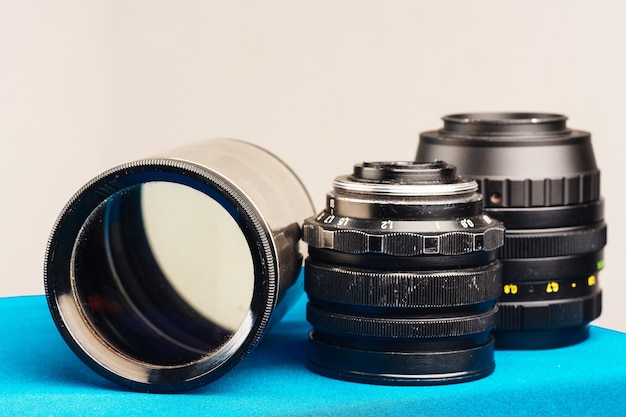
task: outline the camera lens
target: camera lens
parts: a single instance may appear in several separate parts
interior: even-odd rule
[[[471,113],[445,116],[443,129],[421,133],[416,160],[444,159],[456,165],[461,174],[478,181],[485,200],[485,211],[491,216],[502,221],[507,229],[504,245],[499,254],[503,267],[503,294],[499,301],[499,323],[496,329],[496,347],[511,349],[533,349],[558,347],[577,343],[588,338],[588,324],[601,314],[601,291],[598,284],[598,273],[604,264],[603,249],[606,243],[606,225],[603,219],[603,201],[600,196],[600,174],[595,161],[589,133],[566,128],[566,116],[555,114],[529,113]]]
[[[355,165],[352,175],[337,177],[327,198],[325,211],[304,221],[303,238],[310,248],[305,267],[305,290],[308,294],[307,317],[313,328],[309,335],[308,364],[313,371],[334,378],[367,383],[395,385],[425,385],[468,381],[489,375],[494,369],[492,330],[496,322],[496,301],[501,291],[501,265],[495,258],[495,250],[502,245],[504,234],[502,224],[482,213],[482,203],[476,182],[459,177],[453,166],[439,161],[427,163],[399,162],[374,162]]]
[[[299,221],[314,212],[306,191],[293,172],[276,157],[253,145],[235,140],[218,139],[184,147],[157,157],[129,163],[104,172],[81,188],[62,211],[49,240],[44,270],[46,293],[53,319],[66,342],[86,364],[108,379],[140,391],[173,392],[193,388],[216,379],[232,368],[256,345],[271,320],[278,319],[287,306],[302,294],[302,283],[295,285],[303,262],[297,245],[302,234]]]

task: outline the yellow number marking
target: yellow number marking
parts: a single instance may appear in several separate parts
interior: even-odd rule
[[[555,293],[559,291],[559,284],[556,282],[551,282],[547,284],[546,291],[548,293]]]
[[[517,294],[518,290],[518,289],[517,285],[513,284],[508,284],[504,286],[504,293],[507,294]]]

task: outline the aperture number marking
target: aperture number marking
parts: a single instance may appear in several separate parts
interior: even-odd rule
[[[559,292],[559,283],[557,282],[551,282],[546,285],[546,293],[555,293]]]
[[[472,228],[475,226],[474,222],[470,219],[462,219],[461,218],[460,223],[463,228]]]
[[[325,224],[329,224],[334,223],[339,226],[345,226],[350,222],[351,218],[347,217],[345,217],[337,218],[336,215],[332,214],[328,214],[327,212],[323,212],[318,215],[316,219],[317,221],[321,221]]]
[[[514,295],[518,293],[518,288],[516,284],[506,284],[504,287],[504,294],[510,294]]]
[[[393,229],[393,221],[391,220],[383,220],[382,219],[380,228],[383,229]]]

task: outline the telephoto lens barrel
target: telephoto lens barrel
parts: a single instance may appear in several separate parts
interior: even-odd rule
[[[48,244],[44,269],[46,295],[53,319],[62,336],[79,358],[98,373],[115,382],[139,391],[154,392],[177,392],[197,387],[219,378],[241,361],[256,345],[266,330],[303,292],[300,276],[303,256],[299,252],[302,219],[315,213],[308,194],[294,173],[274,155],[249,143],[226,139],[215,139],[182,147],[162,155],[118,166],[92,179],[74,195],[63,210],[54,227]]]
[[[469,381],[489,375],[495,367],[492,330],[496,323],[496,301],[501,292],[501,266],[495,257],[496,250],[503,244],[504,232],[502,224],[484,214],[476,182],[459,177],[451,165],[438,161],[427,163],[399,162],[376,162],[356,164],[352,174],[336,177],[322,212],[305,220],[303,227],[304,240],[309,246],[309,256],[305,263],[305,290],[308,296],[307,318],[313,328],[309,335],[308,365],[314,372],[334,378],[365,383],[393,385],[428,385]]]
[[[503,294],[499,301],[499,323],[496,329],[496,347],[507,349],[536,349],[566,346],[585,340],[589,335],[588,324],[601,314],[601,293],[597,275],[604,265],[603,250],[606,243],[606,226],[603,213],[604,202],[600,194],[600,171],[596,165],[589,132],[568,129],[565,116],[557,114],[531,113],[470,113],[445,116],[443,129],[421,133],[416,160],[444,159],[456,165],[461,174],[478,181],[485,200],[485,211],[506,225],[505,245],[498,254],[503,266]]]

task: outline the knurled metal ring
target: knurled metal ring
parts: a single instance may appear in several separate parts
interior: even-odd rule
[[[480,251],[492,251],[503,245],[504,239],[504,227],[497,225],[483,231],[454,231],[437,234],[428,234],[408,232],[386,232],[370,233],[358,230],[346,229],[327,229],[318,224],[305,223],[303,229],[303,240],[308,244],[316,248],[329,249],[341,252],[356,254],[367,253],[379,253],[397,256],[435,255],[460,255]]]
[[[307,259],[305,271],[305,289],[310,299],[343,304],[360,306],[413,308],[418,307],[452,307],[479,303],[499,297],[502,291],[501,280],[501,264],[496,262],[483,266],[454,270],[422,272],[403,272],[381,271],[334,266]]]
[[[463,336],[484,332],[496,326],[497,308],[476,315],[432,318],[404,318],[355,316],[318,309],[311,303],[307,304],[307,319],[317,331],[321,332],[370,337],[402,339],[411,338],[437,338]]]

